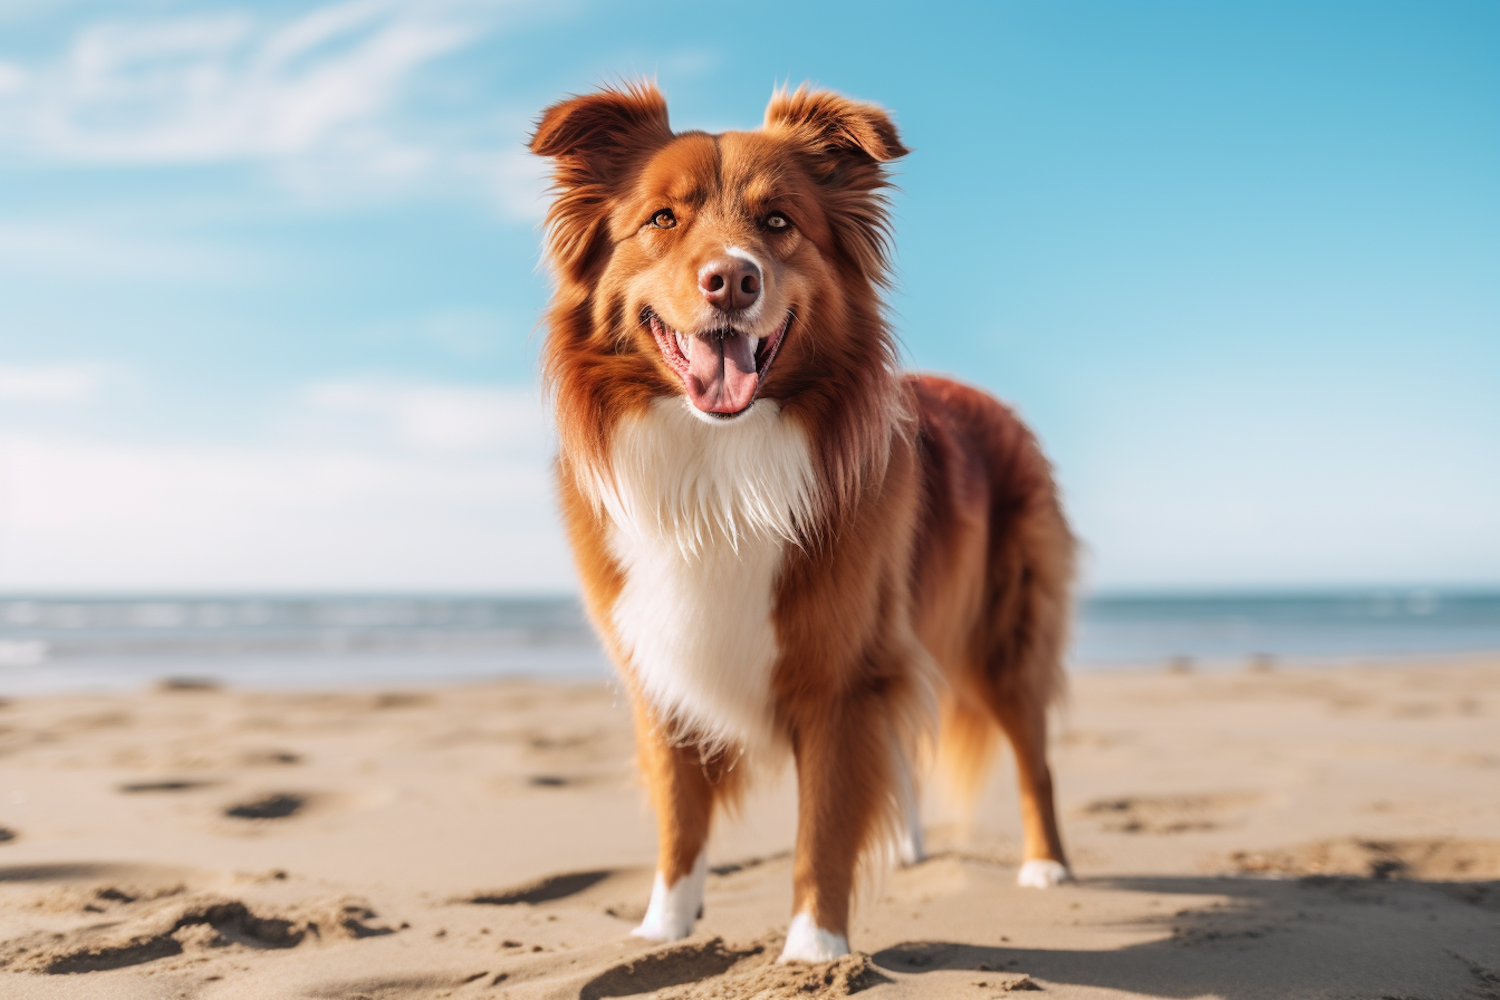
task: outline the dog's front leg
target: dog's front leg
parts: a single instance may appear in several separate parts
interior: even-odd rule
[[[793,918],[780,961],[823,962],[849,953],[847,935],[850,900],[858,858],[874,832],[882,808],[890,799],[892,756],[880,700],[872,695],[832,699],[817,712],[810,712],[796,728],[794,740],[799,796],[799,811],[794,874]]]
[[[678,940],[690,934],[703,911],[703,898],[707,869],[706,846],[715,802],[732,791],[739,774],[733,768],[734,756],[723,752],[705,754],[701,748],[680,743],[661,727],[647,721],[647,711],[637,715],[644,724],[639,736],[641,769],[649,787],[658,825],[658,864],[647,913],[632,935],[658,941]]]

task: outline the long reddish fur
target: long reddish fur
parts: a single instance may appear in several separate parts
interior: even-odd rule
[[[788,552],[775,591],[774,625],[781,654],[773,673],[775,713],[795,752],[801,808],[794,875],[794,912],[810,912],[822,929],[845,934],[856,862],[890,826],[897,781],[886,742],[910,739],[924,703],[924,679],[908,648],[911,630],[941,670],[942,757],[964,785],[977,788],[1001,732],[1015,748],[1027,858],[1063,861],[1046,755],[1046,709],[1060,694],[1074,548],[1047,462],[1032,435],[1010,410],[979,390],[934,376],[901,375],[879,295],[887,279],[886,162],[907,152],[883,111],[806,88],[773,97],[762,132],[742,134],[734,148],[784,161],[786,174],[815,192],[821,218],[808,230],[819,259],[817,308],[804,317],[764,389],[809,433],[823,490],[819,517]],[[708,137],[671,132],[662,95],[644,83],[575,98],[548,110],[531,141],[534,152],[555,158],[556,197],[548,216],[547,254],[556,280],[542,362],[561,434],[557,487],[590,614],[633,696],[642,769],[659,819],[661,871],[668,885],[687,873],[706,840],[715,806],[734,802],[744,778],[729,751],[696,747],[638,691],[610,618],[624,579],[607,546],[608,526],[586,480],[608,469],[612,430],[657,397],[681,392],[608,276],[630,190],[647,168],[692,170]]]

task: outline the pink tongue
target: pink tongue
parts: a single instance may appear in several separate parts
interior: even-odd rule
[[[700,411],[725,414],[736,413],[748,406],[754,397],[758,382],[755,362],[748,338],[740,334],[721,339],[716,336],[688,338],[689,373],[685,381],[691,401]]]

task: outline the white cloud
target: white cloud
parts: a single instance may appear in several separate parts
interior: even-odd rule
[[[36,366],[0,365],[0,402],[17,402],[73,403],[86,401],[94,396],[102,381],[102,374],[97,368],[59,365]]]
[[[169,163],[269,158],[305,153],[338,139],[343,131],[380,118],[407,77],[424,64],[473,40],[479,30],[442,8],[374,0],[355,0],[321,7],[286,23],[265,25],[242,13],[182,18],[142,24],[99,24],[82,29],[61,63],[33,77],[29,136],[44,152],[84,161]]]
[[[260,588],[561,590],[572,588],[571,566],[553,511],[545,464],[432,460],[343,451],[276,448],[205,449],[112,445],[62,438],[15,436],[0,439],[0,588],[256,589]]]
[[[500,451],[512,454],[540,454],[548,447],[547,425],[536,393],[529,391],[447,385],[393,382],[386,380],[354,379],[320,383],[307,389],[306,400],[315,411],[374,419],[397,445],[424,451],[447,452]]]
[[[242,279],[263,269],[250,255],[196,241],[170,242],[155,234],[117,233],[95,225],[32,222],[17,224],[0,224],[0,259],[11,272],[51,271],[71,275],[82,273],[113,279]]]
[[[496,207],[507,217],[519,220],[540,220],[544,215],[547,202],[548,166],[542,159],[521,150],[517,150],[491,157],[474,157],[470,164],[472,170],[489,178],[491,196]]]
[[[188,589],[413,589],[572,590],[572,567],[554,511],[548,437],[539,402],[533,393],[445,385],[346,380],[309,388],[292,425],[297,432],[257,444],[212,447],[114,442],[63,434],[0,433],[0,589]],[[370,431],[338,441],[319,420],[334,420]]]
[[[468,126],[446,135],[411,105],[417,82],[440,59],[475,45],[496,31],[506,3],[481,0],[341,0],[292,17],[272,18],[252,7],[218,14],[97,22],[79,28],[65,52],[35,65],[0,64],[0,146],[13,145],[41,158],[102,165],[172,165],[260,163],[294,190],[319,199],[344,199],[413,183],[444,191],[456,184],[489,198],[501,213],[528,221],[538,216],[539,171],[515,153],[524,129],[519,120]]]
[[[19,91],[26,81],[26,74],[20,67],[5,61],[0,61],[0,96],[2,96]]]
[[[1361,456],[1355,444],[1306,426],[1283,429],[1277,425],[1295,418],[1296,410],[1284,415],[1265,412],[1257,425],[1230,431],[1224,421],[1183,422],[1176,428],[1159,428],[1151,448],[1123,441],[1067,494],[1076,530],[1090,545],[1085,581],[1098,587],[1310,586],[1428,581],[1445,584],[1492,585],[1500,562],[1500,483],[1495,464],[1468,460],[1459,441],[1432,440],[1419,448],[1389,437],[1372,456]]]

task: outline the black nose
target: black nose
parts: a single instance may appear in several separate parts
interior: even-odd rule
[[[760,268],[753,262],[740,257],[725,255],[709,262],[699,271],[699,288],[709,304],[725,312],[732,312],[747,309],[757,301],[761,290],[762,278]]]

